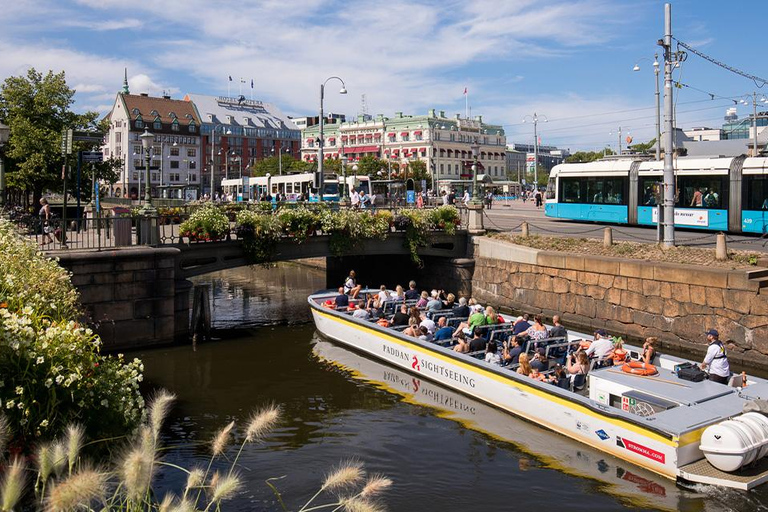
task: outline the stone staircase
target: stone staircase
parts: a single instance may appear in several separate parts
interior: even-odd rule
[[[760,289],[768,288],[768,268],[759,268],[755,270],[750,270],[746,272],[747,276],[749,280],[757,283]]]

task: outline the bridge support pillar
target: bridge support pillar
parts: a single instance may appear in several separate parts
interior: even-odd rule
[[[482,203],[475,204],[470,202],[467,207],[468,211],[468,233],[471,235],[483,235],[487,232],[484,228],[484,209]]]

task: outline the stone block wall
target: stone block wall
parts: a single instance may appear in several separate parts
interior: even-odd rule
[[[768,289],[761,289],[756,281],[750,280],[748,271],[652,262],[536,250],[489,238],[475,238],[475,270],[472,281],[473,294],[480,302],[510,307],[517,311],[543,314],[550,319],[553,314],[560,314],[566,327],[589,332],[599,327],[634,341],[650,336],[658,336],[664,346],[699,354],[705,352],[706,342],[704,332],[710,328],[718,329],[722,340],[730,343],[732,360],[754,365],[768,362]]]
[[[92,252],[73,251],[59,256],[59,263],[72,272],[72,282],[80,294],[80,301],[85,311],[87,320],[101,337],[106,351],[113,351],[171,342],[187,336],[189,327],[189,295],[191,284],[186,280],[177,281],[176,269],[178,248],[131,248],[110,251]]]

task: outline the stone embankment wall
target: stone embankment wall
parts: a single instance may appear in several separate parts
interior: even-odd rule
[[[148,346],[187,338],[189,329],[189,297],[191,282],[176,279],[176,267],[179,250],[174,248],[131,248],[109,251],[94,252],[88,251],[74,251],[58,255],[60,264],[72,272],[72,282],[80,294],[80,301],[85,310],[87,320],[101,337],[105,351],[111,351]]]
[[[543,313],[550,321],[553,314],[560,314],[566,327],[587,332],[599,327],[634,341],[650,336],[658,336],[664,346],[700,354],[705,351],[705,329],[716,328],[731,347],[731,360],[751,365],[768,363],[768,289],[761,289],[757,281],[751,280],[748,271],[684,265],[543,251],[488,238],[475,238],[475,269],[472,281],[473,295],[484,303],[512,307],[516,312]]]

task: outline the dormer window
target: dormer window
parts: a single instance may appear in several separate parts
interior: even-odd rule
[[[156,130],[162,130],[162,122],[160,118],[158,117],[154,120],[153,125],[153,129]]]
[[[195,133],[196,131],[196,124],[193,119],[190,123],[188,128],[190,133]]]
[[[159,115],[158,111],[153,109],[150,113],[150,115],[157,117],[159,117]]]
[[[171,112],[168,114],[170,118],[175,119],[177,119],[177,114],[176,116],[175,112]]]
[[[141,115],[139,113],[136,118],[135,123],[136,128],[143,128],[144,126],[143,119]]]
[[[193,116],[189,113],[186,113],[185,116],[186,119],[190,119],[191,120]]]
[[[171,130],[174,131],[178,132],[179,130],[179,124],[178,119],[174,119],[172,123],[171,124]]]
[[[133,108],[132,111],[133,114],[139,116],[140,116],[140,110],[137,108]]]

